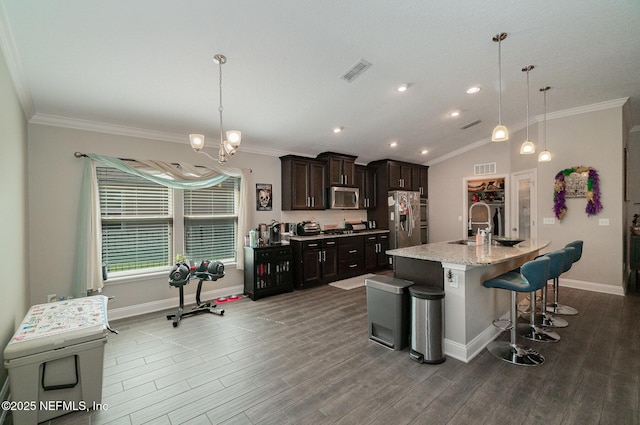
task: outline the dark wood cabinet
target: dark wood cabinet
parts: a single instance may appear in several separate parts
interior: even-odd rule
[[[417,189],[420,193],[420,197],[426,199],[428,198],[428,167],[424,166],[419,166],[418,180],[418,184]]]
[[[317,159],[325,161],[325,181],[327,186],[351,186],[355,185],[355,156],[348,155],[331,152],[323,152],[317,156]]]
[[[415,191],[419,191],[421,198],[428,198],[428,166],[385,159],[371,162],[366,166],[376,172],[376,183],[375,187],[376,197],[381,202],[377,202],[375,207],[367,209],[367,216],[368,220],[376,222],[377,228],[388,229],[389,216],[388,207],[384,201],[387,199],[389,191],[398,190]]]
[[[338,272],[338,249],[336,239],[313,239],[308,241],[292,241],[295,269],[295,280],[294,285],[299,288],[330,282],[337,280]]]
[[[376,235],[369,235],[365,236],[365,272],[371,272],[379,269],[388,267],[388,257],[385,253],[389,245],[389,234],[378,234]]]
[[[308,158],[289,155],[280,158],[281,162],[282,202],[282,210],[320,210],[325,209],[325,203],[324,162]]]
[[[348,237],[343,237],[338,239],[338,278],[343,279],[363,274],[365,269],[364,259],[365,255],[364,250],[364,236],[350,236]]]
[[[413,177],[414,165],[395,161],[387,161],[387,183],[389,190],[414,190],[413,183]]]
[[[293,291],[293,265],[292,250],[290,246],[277,246],[255,247],[244,247],[244,293],[254,300],[267,296],[285,292],[289,292]]]
[[[630,291],[637,291],[637,285],[638,271],[640,271],[640,235],[630,234],[629,256],[629,260],[631,272],[630,281]]]
[[[360,165],[355,165],[355,184],[359,189],[359,208],[362,209],[375,208],[377,203],[376,200],[376,173],[373,169]]]

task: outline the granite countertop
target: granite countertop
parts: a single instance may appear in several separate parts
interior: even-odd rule
[[[322,233],[318,235],[302,236],[290,236],[289,239],[291,241],[307,241],[317,239],[337,238],[344,237],[363,236],[375,234],[382,234],[389,233],[389,230],[385,229],[371,229],[369,230],[364,230],[352,233],[332,234],[328,234]]]
[[[454,243],[458,241],[452,241],[433,243],[420,245],[404,248],[395,249],[386,251],[387,255],[455,264],[476,265],[489,265],[504,262],[542,249],[548,246],[552,241],[537,239],[529,239],[520,243],[513,247],[508,247],[500,245],[470,245]]]

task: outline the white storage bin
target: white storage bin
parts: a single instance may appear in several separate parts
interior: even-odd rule
[[[9,373],[11,400],[28,408],[12,410],[13,423],[24,425],[36,424],[76,410],[90,409],[101,402],[104,345],[107,341],[108,322],[106,312],[107,297],[101,296],[88,297],[32,306],[18,329],[4,351],[4,365]]]

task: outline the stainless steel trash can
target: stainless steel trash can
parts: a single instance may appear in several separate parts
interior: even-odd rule
[[[369,335],[369,339],[386,347],[395,350],[401,350],[409,344],[410,315],[410,306],[409,295],[406,289],[411,286],[413,282],[388,276],[377,276],[365,279]]]
[[[436,364],[444,362],[446,358],[443,353],[444,323],[444,298],[445,294],[444,290],[433,287],[415,285],[408,288],[411,299],[411,341],[410,358],[420,363]]]

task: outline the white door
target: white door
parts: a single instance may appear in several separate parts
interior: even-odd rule
[[[537,238],[537,195],[536,186],[537,170],[529,170],[511,174],[511,237],[524,239]]]

